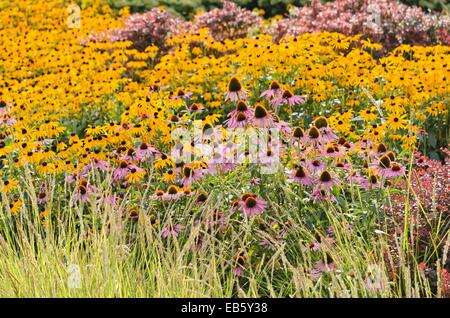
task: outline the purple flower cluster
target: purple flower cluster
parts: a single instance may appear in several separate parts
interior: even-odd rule
[[[396,0],[338,0],[323,4],[318,0],[313,0],[310,6],[292,9],[288,17],[277,22],[269,31],[277,42],[284,36],[297,36],[304,33],[312,33],[324,31],[339,32],[348,35],[355,35],[360,34],[382,44],[388,49],[403,43],[407,44],[428,45],[440,42],[448,45],[450,41],[449,28],[450,30],[450,20],[448,16],[431,14],[423,12],[421,8],[408,6]]]

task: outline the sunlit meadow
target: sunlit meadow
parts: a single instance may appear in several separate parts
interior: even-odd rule
[[[247,10],[225,0],[223,7],[184,18],[161,6],[133,15],[128,7],[118,10],[99,0],[67,1],[27,1],[0,0],[0,297],[450,297],[450,166],[449,137],[450,21],[445,12],[426,13],[393,0],[337,1],[290,9],[285,16],[266,17],[261,9]]]

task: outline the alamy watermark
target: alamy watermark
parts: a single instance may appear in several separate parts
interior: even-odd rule
[[[81,11],[80,7],[76,4],[71,3],[73,4],[68,5],[67,9],[66,10],[68,15],[67,20],[67,26],[72,29],[77,28],[77,29],[81,28]]]
[[[79,266],[75,264],[69,264],[67,268],[68,277],[67,280],[67,285],[69,289],[77,289],[81,288],[81,271]]]

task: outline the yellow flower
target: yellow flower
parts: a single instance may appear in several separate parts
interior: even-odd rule
[[[127,174],[126,178],[128,182],[132,184],[137,182],[143,179],[146,173],[145,171],[138,170],[134,168],[132,169],[129,170],[131,171]]]
[[[400,115],[395,113],[391,113],[387,119],[388,126],[387,127],[387,128],[395,131],[406,128],[408,122],[405,118],[405,115]]]
[[[16,215],[18,215],[20,209],[22,205],[22,201],[20,200],[15,200],[14,202],[9,204],[9,209],[10,207],[11,214]]]
[[[12,179],[6,180],[0,180],[0,191],[2,191],[6,193],[10,192],[16,189],[18,184],[17,180],[13,178]]]
[[[162,180],[163,178],[163,182],[168,183],[174,183],[176,179],[176,173],[171,169],[164,173]]]

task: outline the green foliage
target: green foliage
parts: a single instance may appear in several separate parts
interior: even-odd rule
[[[170,11],[186,18],[193,16],[197,10],[207,11],[221,6],[221,0],[103,0],[115,9],[119,9],[129,5],[131,12],[143,12],[158,6],[164,6]],[[287,13],[287,9],[289,5],[300,6],[311,3],[311,0],[232,0],[237,4],[250,10],[257,9],[263,9],[265,12],[265,18],[280,14],[282,15]],[[419,6],[425,9],[440,11],[445,9],[449,10],[449,4],[443,0],[401,0],[404,4]],[[329,2],[329,0],[321,0],[321,2]]]
[[[196,10],[203,10],[207,11],[220,6],[220,0],[105,0],[111,7],[115,9],[119,9],[126,6],[130,6],[131,12],[143,12],[148,10],[154,7],[163,6],[170,11],[185,17],[189,17],[195,14]]]
[[[401,0],[401,2],[410,5],[419,6],[425,9],[427,9],[439,11],[447,10],[447,13],[450,8],[450,5],[448,1],[442,0]]]

